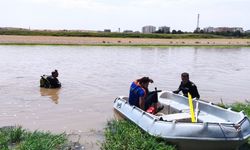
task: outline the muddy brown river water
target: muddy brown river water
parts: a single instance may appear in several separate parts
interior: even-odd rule
[[[157,87],[162,90],[174,90],[179,86],[180,80],[180,74],[185,71],[190,73],[190,79],[197,85],[202,99],[214,102],[232,103],[238,101],[250,100],[250,47],[237,48],[181,47],[99,47],[77,46],[0,46],[0,126],[15,125],[21,125],[25,128],[32,130],[49,130],[55,132],[67,131],[65,132],[81,135],[81,142],[84,143],[86,149],[98,149],[98,141],[102,141],[103,137],[103,129],[107,121],[114,117],[114,113],[112,107],[113,100],[118,96],[123,95],[128,95],[129,86],[132,81],[143,76],[148,76],[154,79],[154,83],[150,85],[150,89]],[[39,84],[40,75],[48,74],[55,69],[59,70],[59,79],[62,83],[62,89],[40,89]]]

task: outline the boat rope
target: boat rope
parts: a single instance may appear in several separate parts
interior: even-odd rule
[[[226,137],[225,132],[231,132],[231,133],[236,131],[237,133],[241,132],[241,126],[243,123],[245,119],[246,121],[246,117],[239,122],[240,123],[234,124],[227,124],[219,123],[219,125],[224,136]]]

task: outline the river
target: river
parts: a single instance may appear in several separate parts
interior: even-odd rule
[[[12,46],[0,46],[0,126],[13,125],[21,125],[25,128],[32,130],[49,130],[55,132],[60,132],[64,131],[81,135],[81,140],[84,144],[86,149],[98,149],[98,141],[102,141],[103,137],[103,129],[107,121],[113,118],[114,114],[112,107],[113,100],[118,96],[123,95],[128,95],[129,86],[132,81],[143,76],[148,76],[155,81],[150,86],[151,91],[156,87],[161,90],[176,90],[180,83],[180,74],[183,72],[189,72],[191,80],[197,85],[202,99],[217,103],[222,101],[225,103],[232,103],[238,101],[243,102],[250,99],[249,91],[250,85],[250,47],[244,47],[239,48],[235,47],[220,48],[212,47],[123,47],[57,46]],[[39,88],[40,75],[49,74],[55,69],[59,70],[59,79],[62,84],[62,88],[50,90]]]

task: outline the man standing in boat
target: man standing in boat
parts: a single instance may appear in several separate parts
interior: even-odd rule
[[[156,92],[154,97],[151,93],[149,97],[149,92],[148,87],[149,83],[153,83],[153,80],[148,77],[143,77],[139,79],[138,79],[132,83],[130,87],[129,98],[129,104],[132,105],[136,106],[142,109],[142,110],[146,110],[150,107],[153,106],[155,111],[156,110],[162,109],[163,108],[158,108],[158,101],[157,94]]]
[[[188,97],[188,91],[191,94],[192,98],[196,98],[199,99],[200,97],[198,90],[195,84],[189,80],[189,74],[185,72],[181,74],[181,77],[182,81],[178,89],[172,92],[176,94],[178,94],[181,90],[183,94],[183,95],[187,97]]]

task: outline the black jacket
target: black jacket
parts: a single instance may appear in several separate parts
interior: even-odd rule
[[[58,79],[51,76],[48,76],[47,79],[50,83],[50,88],[60,88],[61,86],[61,84]]]
[[[188,81],[185,85],[182,81],[179,87],[176,91],[172,91],[177,94],[181,91],[182,91],[183,95],[187,97],[188,97],[188,92],[191,94],[192,98],[198,98],[199,100],[200,96],[196,86],[193,82],[189,81]]]

